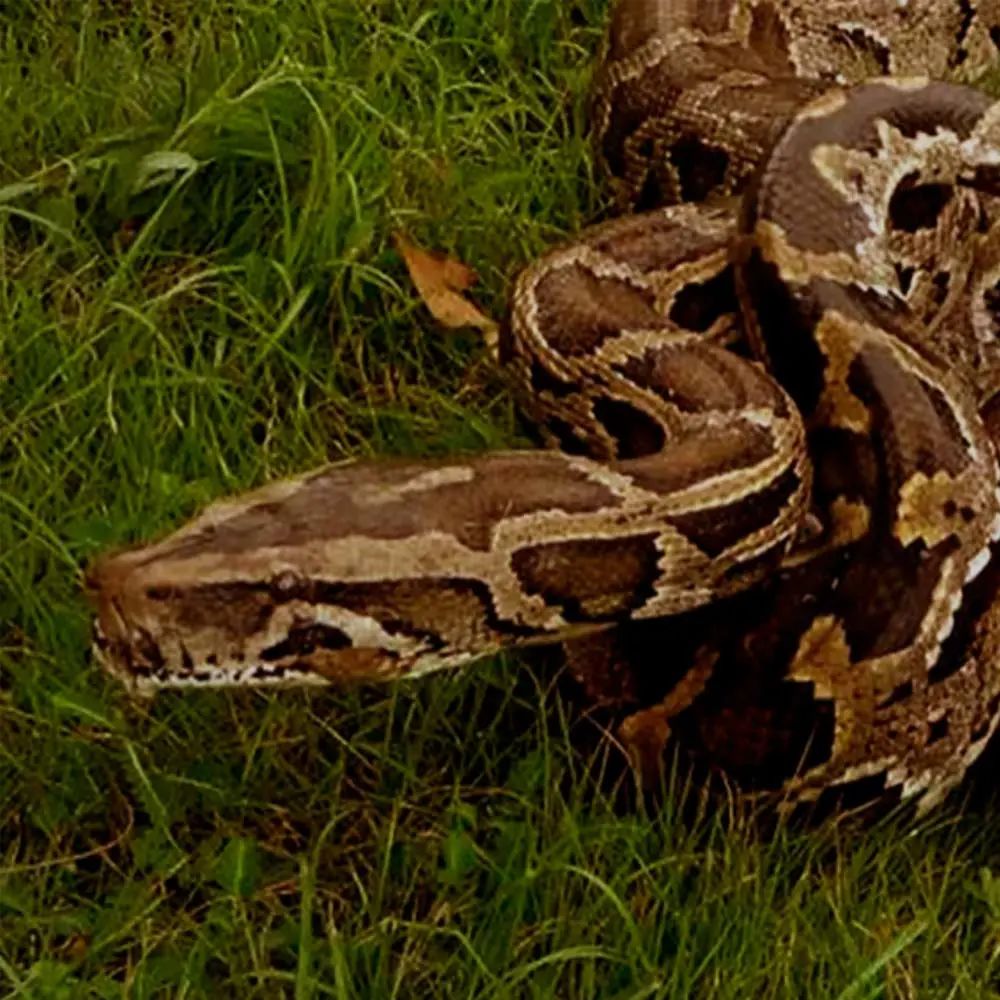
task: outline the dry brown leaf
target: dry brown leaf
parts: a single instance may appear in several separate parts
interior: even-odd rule
[[[498,329],[498,324],[461,293],[468,289],[477,279],[475,272],[462,262],[439,253],[428,252],[416,246],[397,232],[393,237],[396,248],[403,258],[411,278],[422,300],[436,320],[451,328],[471,326],[481,330],[488,346],[495,349]]]

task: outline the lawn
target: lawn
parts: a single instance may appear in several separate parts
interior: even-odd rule
[[[427,455],[527,443],[505,383],[477,332],[444,332],[421,305],[392,242],[393,231],[462,259],[478,271],[477,304],[500,317],[512,275],[543,248],[602,213],[586,136],[586,89],[606,10],[606,0],[363,0],[7,0],[0,18],[0,996],[25,998],[148,997],[935,998],[1000,996],[1000,845],[988,763],[932,817],[916,826],[896,818],[864,831],[841,825],[760,837],[742,815],[617,810],[567,739],[566,711],[551,674],[508,657],[466,674],[368,691],[165,695],[136,705],[91,662],[80,571],[96,552],[167,531],[211,498],[344,456]]]

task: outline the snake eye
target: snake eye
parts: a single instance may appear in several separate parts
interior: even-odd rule
[[[271,587],[274,592],[283,596],[291,593],[298,589],[302,583],[302,579],[294,570],[286,569],[276,574],[271,580]]]

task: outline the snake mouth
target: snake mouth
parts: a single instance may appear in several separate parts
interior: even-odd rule
[[[147,630],[132,621],[122,598],[119,575],[114,570],[114,557],[100,561],[87,572],[84,581],[84,591],[95,612],[91,634],[91,651],[96,662],[109,674],[124,685],[131,697],[150,698],[161,685],[156,682],[156,674],[164,672],[165,660],[157,644]]]
[[[104,602],[92,624],[91,648],[92,655],[101,668],[125,686],[130,696],[149,699],[162,685],[156,683],[154,670],[139,652],[141,645],[128,640],[129,632],[124,616],[114,600]]]
[[[200,665],[188,664],[173,670],[157,648],[156,657],[150,658],[150,639],[143,636],[131,642],[110,638],[98,618],[93,622],[91,649],[93,657],[100,666],[124,686],[131,697],[144,700],[150,699],[160,691],[197,688],[266,687],[278,688],[304,685],[323,686],[329,683],[326,679],[301,667],[231,661],[217,665]]]
[[[147,684],[126,666],[130,659],[122,656],[115,643],[106,633],[99,620],[95,619],[92,626],[91,645],[91,653],[93,658],[103,670],[123,685],[131,696],[140,698],[151,697],[155,689]]]
[[[306,662],[273,663],[239,653],[223,655],[216,651],[203,658],[193,656],[184,642],[158,641],[152,632],[128,613],[129,601],[108,584],[116,576],[100,565],[85,578],[85,589],[96,614],[92,624],[91,651],[95,661],[125,687],[131,698],[150,699],[160,691],[175,689],[251,687],[279,688],[305,685],[326,686],[330,681],[309,668]]]

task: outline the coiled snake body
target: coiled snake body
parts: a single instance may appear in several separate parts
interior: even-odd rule
[[[428,462],[358,463],[324,469],[214,506],[164,541],[100,561],[89,578],[98,607],[97,648],[106,665],[139,690],[197,684],[309,683],[408,676],[462,664],[508,645],[565,641],[571,667],[591,696],[628,710],[618,734],[642,762],[658,757],[670,739],[751,786],[778,788],[788,805],[834,793],[843,801],[913,797],[926,809],[957,782],[993,732],[1000,706],[1000,576],[992,556],[1000,525],[996,454],[1000,278],[1000,106],[977,90],[931,78],[973,78],[997,57],[1000,3],[830,0],[619,0],[595,87],[594,132],[626,217],[597,226],[530,266],[516,284],[500,350],[551,449]]]

